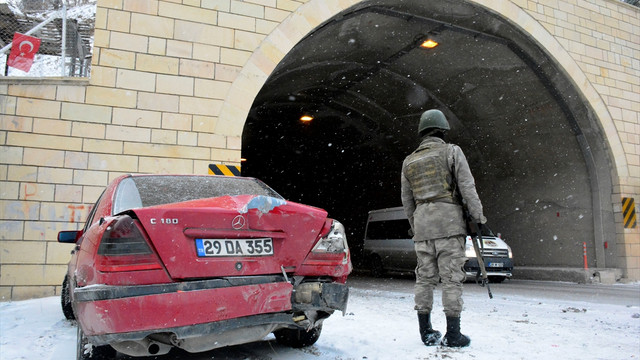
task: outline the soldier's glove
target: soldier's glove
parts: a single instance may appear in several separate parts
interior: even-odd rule
[[[482,215],[480,220],[476,219],[471,220],[475,223],[480,224],[486,224],[487,220],[487,218],[483,215]]]

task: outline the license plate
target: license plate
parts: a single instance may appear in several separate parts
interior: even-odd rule
[[[268,256],[273,255],[273,243],[271,238],[260,238],[256,239],[195,239],[197,254],[200,257],[212,257],[235,256]]]
[[[487,265],[490,267],[502,267],[505,265],[502,263],[492,262]]]

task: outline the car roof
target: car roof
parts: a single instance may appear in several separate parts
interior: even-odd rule
[[[393,208],[378,209],[369,211],[368,215],[368,220],[371,221],[396,220],[401,219],[407,219],[406,215],[404,211],[403,207],[391,207]]]

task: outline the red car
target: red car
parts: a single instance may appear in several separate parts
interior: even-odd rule
[[[163,355],[176,346],[190,352],[201,352],[221,347],[260,340],[272,332],[278,342],[294,347],[310,346],[320,335],[323,321],[336,310],[345,311],[348,297],[347,277],[352,269],[344,228],[338,221],[328,218],[326,210],[287,201],[258,179],[241,177],[184,175],[124,175],[114,180],[105,190],[89,214],[85,227],[79,231],[61,231],[58,236],[59,242],[76,244],[63,285],[62,306],[66,316],[78,320],[78,359],[112,358],[118,352],[131,356]]]

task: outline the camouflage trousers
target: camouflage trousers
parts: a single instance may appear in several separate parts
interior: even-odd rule
[[[442,302],[445,314],[449,317],[459,317],[462,310],[462,284],[466,277],[463,267],[466,260],[465,253],[465,236],[460,235],[446,238],[415,242],[415,248],[417,259],[415,293],[415,309],[419,312],[431,312],[433,307],[433,291],[441,279],[442,287]]]

